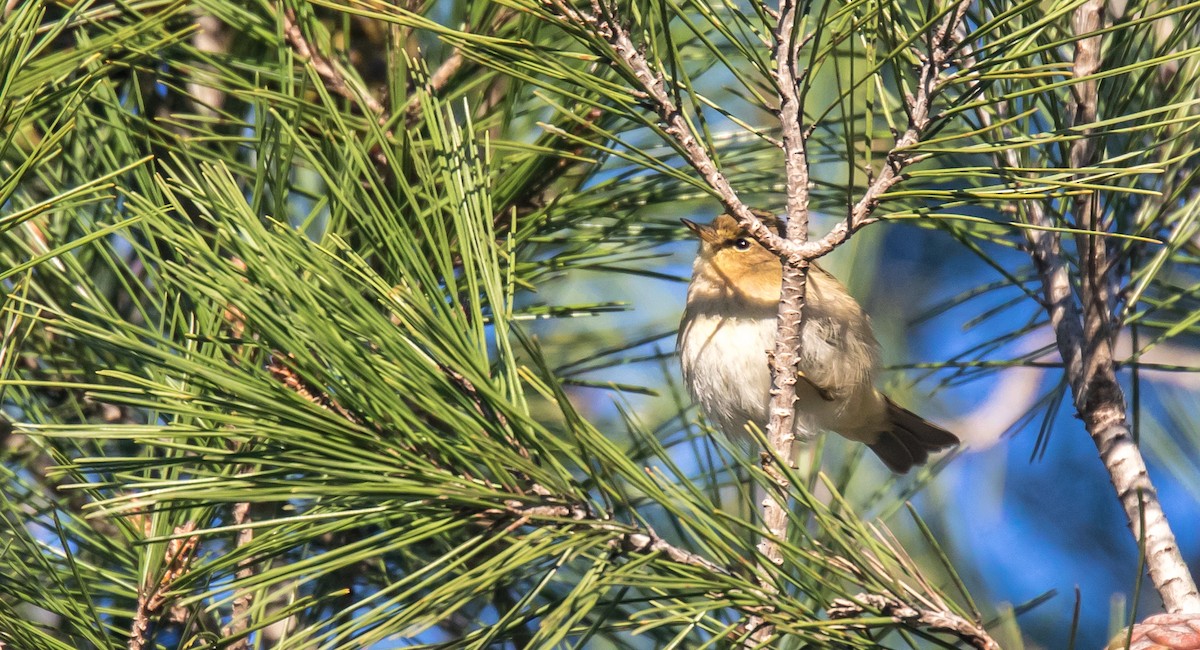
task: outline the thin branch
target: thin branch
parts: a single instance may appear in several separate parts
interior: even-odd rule
[[[592,0],[592,13],[576,10],[563,0],[542,0],[544,5],[570,22],[586,26],[612,46],[617,57],[627,68],[650,101],[666,132],[693,168],[697,170],[717,195],[728,212],[765,247],[793,265],[798,266],[829,253],[858,230],[872,221],[871,216],[883,194],[901,180],[900,171],[912,161],[904,151],[915,145],[931,121],[930,108],[936,89],[934,82],[950,58],[951,35],[971,4],[969,0],[960,1],[947,16],[931,40],[932,46],[920,69],[918,94],[910,99],[910,118],[908,127],[888,156],[886,165],[852,209],[848,219],[840,223],[819,239],[800,242],[782,237],[764,224],[741,199],[718,168],[704,144],[698,140],[668,90],[668,81],[653,68],[633,42],[628,32],[603,0]],[[795,18],[794,1],[781,0],[779,25],[788,25],[787,43],[791,45],[790,27]],[[792,62],[791,91],[780,85],[782,93],[794,94],[797,74]],[[780,75],[777,28],[776,33],[777,75]],[[790,22],[785,13],[786,5],[793,5]],[[781,116],[792,108],[781,102]],[[795,163],[795,153],[789,154],[785,149],[785,156]],[[803,138],[803,127],[797,133]]]
[[[422,85],[427,95],[438,95],[454,76],[458,74],[465,60],[461,48],[455,47],[447,57]],[[498,10],[484,31],[492,35],[497,35],[500,29],[518,15],[516,11],[506,8]],[[420,111],[423,95],[415,94],[409,98],[405,108],[406,127],[412,128],[420,118]],[[469,33],[470,29],[463,27],[464,33]]]
[[[361,420],[335,400],[329,397],[319,390],[312,387],[297,373],[283,361],[281,356],[277,352],[273,352],[267,367],[268,372],[278,381],[304,399],[317,405],[326,410],[336,413],[354,424],[362,424]],[[288,353],[287,358],[295,358],[292,354]]]
[[[243,634],[249,628],[249,613],[255,596],[251,590],[239,587],[232,604],[232,615],[229,623],[222,631],[222,636],[227,639]],[[236,548],[243,548],[253,541],[254,529],[248,525],[252,522],[249,502],[234,503],[232,510],[233,523],[238,526],[245,526],[238,530],[235,542]],[[239,561],[236,581],[243,581],[255,576],[254,559],[249,556]],[[231,650],[248,650],[250,643],[249,635],[245,635],[225,647]]]
[[[515,500],[507,502],[503,513],[515,518],[504,530],[512,531],[537,519],[568,519],[576,522],[570,525],[613,534],[608,545],[622,552],[646,555],[659,554],[674,563],[700,568],[714,574],[729,576],[731,572],[701,556],[673,545],[662,538],[651,528],[635,528],[608,520],[594,512],[591,506],[585,502],[573,502],[553,496],[543,487],[535,484],[530,487],[530,492],[544,495],[544,501],[536,504],[530,504]],[[501,514],[500,510],[488,510],[480,514],[485,517]]]
[[[294,11],[286,7],[283,11],[283,30],[286,38],[298,55],[308,61],[329,90],[352,101],[360,103],[373,113],[380,125],[386,125],[390,120],[390,115],[382,104],[368,91],[348,78],[337,64],[318,51],[310,44],[297,23]],[[381,148],[374,148],[371,155],[378,164],[386,166],[388,162]],[[384,133],[389,138],[393,137],[392,131],[388,130]]]
[[[324,84],[333,93],[355,102],[360,102],[373,114],[380,125],[385,127],[393,117],[382,103],[363,87],[347,76],[338,64],[315,49],[298,25],[294,11],[287,7],[283,12],[283,30],[285,37],[299,56],[309,61]],[[424,97],[438,95],[462,69],[466,60],[460,48],[455,47],[421,85],[425,93],[414,93],[403,106],[405,128],[414,128],[421,118],[421,108]],[[528,194],[515,201],[514,205],[539,205],[547,187],[576,163],[564,163],[555,166],[550,173],[542,176]],[[489,25],[489,31],[494,33],[517,15],[514,10],[500,10]],[[498,232],[503,232],[508,222],[502,219],[508,211],[505,205],[494,217]],[[377,145],[371,152],[372,160],[385,167],[389,161]],[[594,110],[587,119],[587,123],[594,122],[600,115]],[[395,137],[389,128],[384,133],[389,139]]]
[[[784,257],[795,254],[795,248],[764,224],[741,199],[720,170],[704,145],[694,134],[683,114],[671,96],[666,79],[651,67],[645,57],[633,42],[628,32],[603,0],[592,0],[592,12],[575,9],[563,0],[542,0],[544,6],[571,23],[587,27],[611,45],[620,62],[626,66],[641,90],[645,92],[661,122],[663,129],[671,138],[689,163],[705,180],[714,191],[728,212],[769,250]]]
[[[971,0],[961,0],[943,20],[936,33],[930,36],[928,56],[922,57],[916,94],[907,98],[909,123],[887,156],[883,169],[872,179],[862,197],[854,204],[846,220],[840,221],[818,241],[809,242],[809,168],[807,152],[808,133],[803,123],[801,84],[806,83],[807,71],[798,67],[800,43],[793,42],[797,8],[795,0],[780,0],[778,21],[773,33],[776,84],[778,88],[787,192],[787,241],[800,254],[784,258],[775,350],[771,356],[772,384],[767,437],[772,453],[763,455],[763,468],[776,480],[774,494],[762,503],[765,530],[758,548],[770,563],[781,564],[783,558],[778,544],[787,538],[788,513],[787,480],[769,464],[774,457],[791,467],[795,434],[795,409],[799,356],[809,261],[843,244],[856,230],[868,224],[882,196],[902,179],[901,170],[913,161],[907,151],[918,143],[931,122],[931,106],[936,93],[938,76],[948,63],[955,29],[965,14]],[[757,616],[750,621],[753,642],[768,643],[775,631]],[[764,589],[774,589],[764,575],[761,582]]]
[[[330,90],[350,100],[360,102],[381,119],[381,124],[386,123],[387,112],[384,106],[369,92],[348,78],[337,64],[318,51],[310,44],[297,23],[294,11],[290,7],[283,10],[283,28],[285,36],[294,49],[302,58],[307,59]]]
[[[970,5],[970,0],[959,0],[929,39],[929,55],[922,58],[916,94],[908,98],[909,124],[887,156],[886,164],[848,214],[847,218],[815,242],[808,239],[809,174],[800,84],[808,72],[797,68],[798,51],[807,40],[793,41],[797,8],[795,0],[780,0],[773,37],[776,81],[780,91],[780,115],[788,194],[786,240],[773,231],[743,202],[716,165],[706,146],[695,136],[682,111],[672,98],[666,78],[651,66],[606,0],[591,0],[591,12],[576,9],[563,0],[542,0],[544,6],[569,22],[586,27],[610,45],[618,60],[611,63],[632,76],[658,115],[663,130],[693,168],[705,179],[727,209],[764,247],[780,256],[784,263],[776,347],[771,359],[773,384],[767,435],[774,454],[764,454],[764,469],[775,478],[775,494],[763,501],[765,533],[759,548],[768,561],[778,564],[783,560],[778,541],[787,538],[787,480],[770,466],[772,457],[790,465],[794,428],[796,365],[809,262],[828,253],[868,223],[882,196],[902,178],[901,170],[913,161],[907,150],[916,145],[931,122],[931,106],[938,87],[936,82],[951,58],[952,37]],[[765,644],[775,632],[757,614],[750,621],[753,641]],[[765,573],[758,578],[762,588],[773,594],[774,588]]]
[[[166,594],[174,582],[187,573],[191,566],[199,540],[199,535],[186,535],[196,530],[196,524],[190,521],[174,528],[175,537],[167,542],[162,561],[162,575],[156,579],[148,572],[139,591],[138,600],[130,631],[128,650],[143,650],[152,640],[150,625],[152,620],[160,615],[164,606],[173,598]],[[145,527],[149,527],[150,520],[147,516],[143,522]]]
[[[891,617],[896,623],[912,629],[927,629],[932,632],[952,634],[977,650],[1000,650],[999,644],[978,624],[946,611],[919,610],[902,603],[890,597],[877,594],[861,593],[850,599],[834,599],[826,610],[831,619],[851,619],[865,616],[881,615]]]
[[[329,90],[352,101],[359,101],[372,112],[381,126],[390,123],[391,115],[384,105],[368,91],[345,74],[338,64],[316,50],[304,35],[297,23],[294,11],[287,7],[283,12],[283,26],[285,36],[299,56],[308,60]],[[437,95],[462,68],[465,59],[460,48],[455,48],[422,85],[428,95]],[[406,128],[411,128],[419,121],[423,94],[418,93],[411,96],[405,105],[404,114]],[[493,29],[499,28],[517,14],[509,10],[499,11],[491,25]],[[387,162],[381,151],[375,150],[372,154],[378,163],[383,164]],[[387,129],[386,134],[389,138],[393,137],[392,131]]]
[[[775,471],[771,461],[776,458],[789,467],[794,464],[796,386],[809,261],[787,259],[782,271],[781,293],[777,314],[778,327],[774,351],[770,358],[772,382],[769,416],[766,434],[770,452],[764,452],[762,465],[774,482],[772,493],[762,503],[765,530],[757,547],[767,561],[775,565],[784,563],[779,541],[788,537],[788,481],[781,472]],[[806,74],[796,67],[800,44],[792,42],[797,9],[795,0],[780,0],[777,23],[773,33],[773,54],[780,102],[779,119],[781,124],[787,194],[787,241],[795,245],[807,244],[809,236],[809,168],[802,102],[799,87]],[[749,620],[750,640],[756,644],[767,644],[775,633],[774,627],[757,614]],[[765,569],[759,577],[759,585],[773,595],[777,589]]]
[[[1099,237],[1082,235],[1076,239],[1081,258],[1080,302],[1074,294],[1068,262],[1063,253],[1060,233],[1045,229],[1024,231],[1033,264],[1042,281],[1044,305],[1051,322],[1075,407],[1103,461],[1136,541],[1144,540],[1148,573],[1168,612],[1200,612],[1200,593],[1182,557],[1143,458],[1128,425],[1126,400],[1116,376],[1113,348],[1114,324],[1109,260],[1104,242]],[[1078,79],[1094,74],[1101,67],[1101,35],[1081,37],[1076,43],[1072,74]],[[1095,80],[1083,80],[1074,86],[1073,123],[1084,124],[1096,121],[1098,98]],[[1076,8],[1072,24],[1077,37],[1100,29],[1104,0],[1090,0]],[[1077,198],[1071,206],[1077,221],[1089,230],[1100,230],[1100,211],[1095,194]],[[1068,153],[1072,167],[1084,167],[1093,163],[1097,153],[1095,141],[1087,137],[1074,141]],[[1027,221],[1042,228],[1052,228],[1056,225],[1045,205],[1037,201],[1023,204]],[[1009,148],[1002,153],[1010,168],[1021,166],[1018,150]],[[964,67],[974,66],[974,58],[969,46],[964,51]],[[978,114],[984,127],[992,125],[992,116],[981,109]],[[1002,115],[1008,109],[1005,101],[995,105]]]

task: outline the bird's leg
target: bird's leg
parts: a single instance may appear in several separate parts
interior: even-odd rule
[[[831,391],[818,385],[801,370],[797,368],[796,373],[797,379],[806,382],[823,400],[831,402],[835,401],[836,397]]]

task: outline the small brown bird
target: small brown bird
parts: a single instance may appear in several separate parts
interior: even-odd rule
[[[722,214],[707,226],[682,220],[701,240],[677,341],[686,385],[708,419],[730,437],[737,439],[749,421],[766,430],[771,385],[768,352],[774,348],[782,272],[781,259],[764,248],[729,215]],[[894,403],[874,387],[873,378],[879,366],[879,345],[872,333],[868,316],[840,282],[814,263],[808,276],[799,367],[803,379],[797,383],[796,433],[831,430],[849,439],[865,443],[894,472],[903,473],[928,460],[928,454],[960,443],[956,436]],[[760,215],[769,226],[780,229],[773,216]]]

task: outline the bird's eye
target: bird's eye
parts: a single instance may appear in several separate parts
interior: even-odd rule
[[[748,250],[751,246],[750,241],[746,238],[737,238],[733,243],[734,248],[740,251],[744,251]]]

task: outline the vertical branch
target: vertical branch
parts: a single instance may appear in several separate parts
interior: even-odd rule
[[[1057,225],[1043,203],[1032,201],[1023,206],[1026,221],[1042,229],[1024,229],[1031,259],[1042,283],[1043,298],[1076,408],[1108,472],[1135,540],[1144,540],[1147,571],[1168,612],[1200,612],[1200,594],[1181,554],[1138,446],[1133,439],[1127,419],[1127,404],[1115,373],[1113,358],[1113,298],[1109,282],[1110,264],[1104,244],[1097,236],[1077,235],[1076,242],[1079,253],[1080,293],[1077,300]],[[1079,82],[1073,86],[1072,120],[1074,125],[1093,123],[1098,117],[1098,81],[1086,78],[1101,70],[1101,35],[1091,35],[1076,41],[1072,73]],[[1090,0],[1075,10],[1072,25],[1075,35],[1093,34],[1099,29],[1104,8],[1104,0]],[[1092,231],[1103,231],[1096,195],[1088,194],[1073,199],[1072,210],[1078,227]],[[1072,143],[1068,161],[1074,169],[1094,164],[1098,151],[1094,140],[1086,136]],[[1003,153],[1003,163],[1014,169],[1023,166],[1018,150],[1009,147]],[[964,48],[964,66],[973,67],[975,62],[970,48]],[[977,113],[985,127],[993,123],[992,115],[982,110]],[[1008,107],[1001,101],[994,106],[1003,113]]]
[[[970,0],[958,0],[928,39],[928,50],[922,57],[915,92],[906,98],[909,122],[886,157],[884,165],[849,211],[848,216],[817,241],[809,242],[809,168],[806,148],[808,131],[803,124],[803,106],[798,87],[808,72],[797,68],[799,44],[795,40],[796,0],[780,0],[773,51],[780,104],[779,114],[784,148],[788,222],[786,243],[791,253],[782,255],[783,269],[775,350],[770,360],[773,380],[767,435],[774,457],[792,465],[795,434],[795,400],[804,305],[810,261],[835,249],[857,230],[871,222],[874,211],[884,194],[903,179],[902,170],[913,161],[909,150],[918,144],[932,121],[933,105],[939,76],[948,63],[955,32],[970,4]],[[783,563],[779,543],[787,538],[787,480],[768,466],[769,456],[764,456],[764,467],[776,482],[776,493],[762,502],[765,530],[759,549],[770,562]],[[754,642],[766,643],[774,630],[758,618],[751,620]],[[774,586],[764,582],[761,587],[770,591]]]
[[[1076,235],[1080,272],[1080,297],[1082,304],[1082,327],[1074,329],[1082,335],[1080,375],[1071,379],[1076,405],[1113,483],[1135,540],[1144,539],[1147,570],[1169,613],[1200,612],[1200,594],[1180,553],[1173,532],[1158,499],[1143,458],[1128,426],[1126,400],[1116,377],[1113,356],[1113,302],[1109,279],[1110,264],[1105,243],[1096,235]],[[1097,121],[1098,80],[1088,78],[1101,69],[1101,36],[1095,33],[1100,27],[1105,4],[1102,0],[1089,0],[1074,11],[1072,26],[1076,36],[1089,35],[1076,41],[1072,75],[1081,81],[1074,85],[1073,125],[1089,124]],[[1073,199],[1073,211],[1077,226],[1090,231],[1103,230],[1098,196],[1086,193]],[[1069,154],[1070,167],[1078,169],[1094,164],[1098,148],[1090,130],[1084,130],[1085,137],[1073,142]]]
[[[217,18],[211,14],[202,11],[193,19],[197,28],[192,37],[192,45],[199,51],[209,55],[218,56],[227,54],[230,42],[227,27]],[[187,83],[187,92],[193,99],[193,108],[198,114],[208,118],[214,118],[226,100],[225,92],[196,80]],[[212,70],[208,64],[198,63],[198,67],[210,74]]]
[[[222,636],[226,639],[243,634],[249,626],[249,611],[254,599],[253,591],[245,587],[239,587],[232,605],[232,614],[230,622],[222,632]],[[246,547],[253,539],[253,529],[249,525],[252,521],[250,514],[250,503],[246,502],[234,503],[232,511],[234,525],[243,527],[238,529],[235,543],[237,548]],[[254,559],[249,556],[238,561],[237,581],[244,581],[254,576]],[[246,650],[250,647],[248,636],[243,636],[226,647],[230,650]]]
[[[811,261],[834,250],[859,229],[875,220],[872,215],[886,192],[903,179],[902,170],[913,162],[911,152],[933,120],[933,101],[937,93],[939,75],[948,64],[956,30],[973,0],[957,0],[935,31],[929,34],[927,55],[921,57],[916,92],[907,98],[908,122],[880,170],[857,201],[849,207],[847,217],[819,239],[809,241],[809,168],[806,146],[809,131],[804,128],[802,98],[799,87],[809,71],[797,69],[798,52],[805,40],[796,41],[797,0],[780,0],[772,46],[780,104],[777,112],[782,128],[786,178],[788,224],[785,238],[768,228],[741,199],[716,164],[706,145],[697,138],[671,95],[668,80],[649,63],[607,0],[590,0],[591,11],[579,10],[565,0],[540,0],[543,6],[572,25],[582,26],[611,46],[610,63],[624,75],[658,115],[662,129],[688,163],[702,176],[730,214],[767,249],[779,256],[784,264],[776,346],[771,358],[773,381],[767,436],[774,455],[764,456],[764,469],[776,480],[775,493],[763,501],[765,531],[758,548],[771,564],[783,564],[781,541],[787,538],[787,480],[771,466],[773,457],[791,465],[795,428],[795,386],[807,273]],[[774,636],[774,629],[759,613],[750,618],[751,640],[761,647]],[[765,594],[778,593],[767,566],[760,569],[758,581]]]
[[[763,467],[776,483],[774,491],[762,503],[765,530],[758,547],[765,558],[777,566],[784,562],[779,543],[788,535],[788,483],[783,474],[770,468],[774,458],[790,466],[794,464],[793,452],[796,390],[803,310],[807,290],[808,259],[785,258],[783,264],[781,294],[777,314],[777,330],[774,353],[770,356],[772,383],[767,436],[770,453],[763,453]],[[801,100],[798,87],[802,74],[796,69],[798,48],[795,41],[796,0],[780,0],[777,21],[773,34],[773,52],[776,82],[779,89],[779,113],[785,162],[787,226],[786,234],[789,244],[805,245],[809,235],[809,172]],[[757,616],[750,619],[751,639],[757,643],[767,643],[774,634],[774,628]],[[770,572],[763,570],[759,579],[761,586],[770,594],[776,589],[769,579]]]

